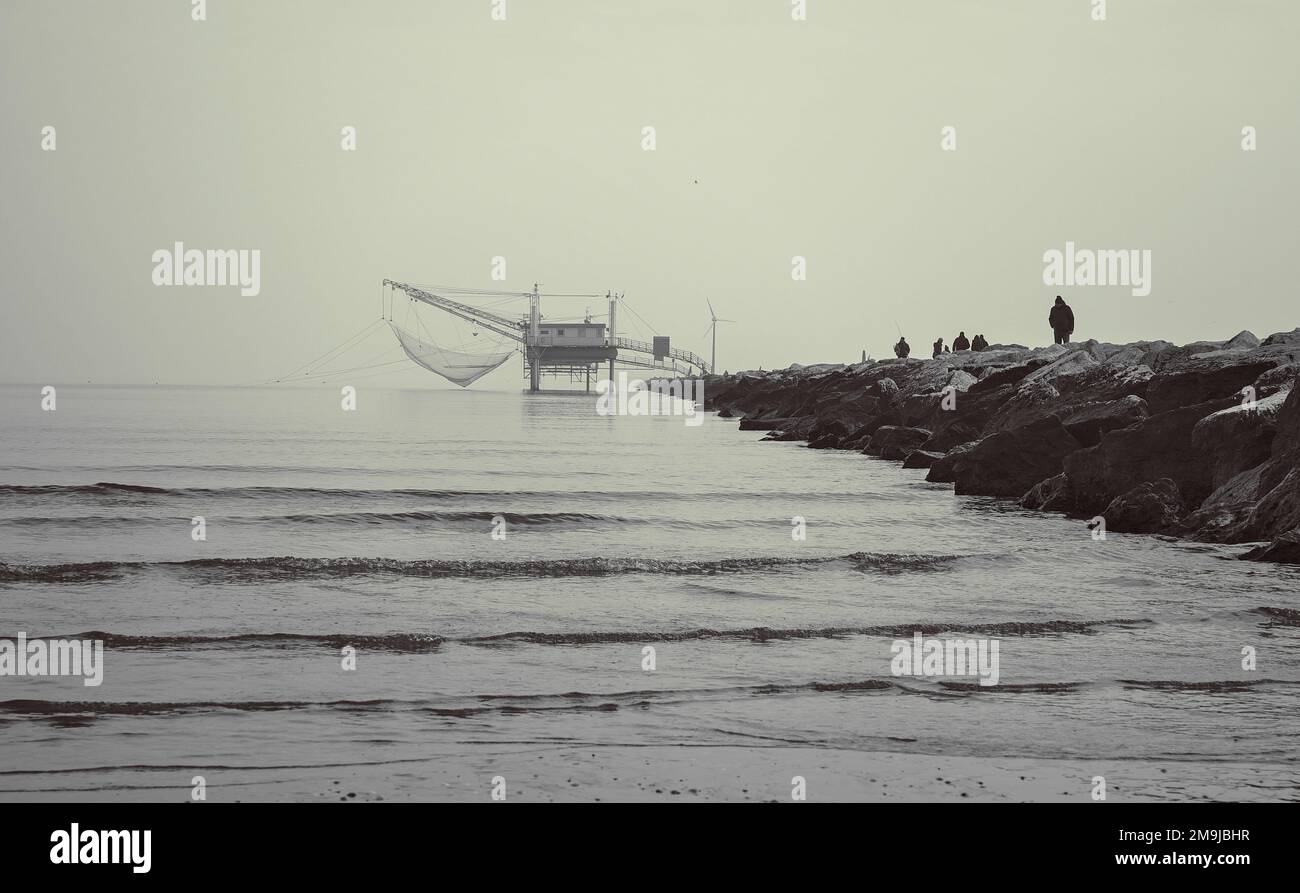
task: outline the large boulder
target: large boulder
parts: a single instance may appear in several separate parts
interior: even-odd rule
[[[1174,482],[1185,500],[1192,505],[1200,504],[1213,490],[1211,469],[1204,453],[1191,444],[1191,431],[1199,420],[1237,402],[1230,398],[1177,409],[1154,415],[1136,425],[1104,432],[1098,445],[1080,450],[1065,458],[1064,467],[1076,510],[1086,513],[1100,513],[1117,497],[1142,484],[1168,478]]]
[[[839,448],[845,436],[849,434],[849,429],[845,423],[837,419],[817,422],[808,433],[808,447],[815,449],[830,449]]]
[[[942,391],[950,390],[956,393],[962,393],[966,392],[977,383],[978,379],[973,375],[966,371],[961,369],[956,369],[951,374]]]
[[[1078,375],[1085,372],[1099,364],[1090,349],[1080,348],[1071,351],[1045,366],[1034,371],[1022,380],[1022,385],[1031,385],[1037,383],[1054,384],[1059,378]]]
[[[902,400],[900,409],[902,422],[908,426],[926,428],[932,430],[947,420],[959,407],[965,394],[978,381],[973,375],[963,369],[954,369],[939,388],[933,391],[922,393],[915,393]]]
[[[1026,426],[1008,431],[1000,431],[985,438],[955,467],[955,492],[960,495],[980,495],[1019,498],[1038,482],[1061,472],[1065,457],[1081,448],[1081,444],[1069,433],[1055,416],[1049,416]]]
[[[989,391],[1004,385],[1015,384],[1036,370],[1049,364],[1050,360],[1043,358],[1034,358],[1022,363],[998,368],[990,367],[980,376],[978,381],[970,387],[970,391],[976,392]]]
[[[1300,527],[1281,535],[1269,544],[1251,550],[1240,557],[1248,560],[1300,564]]]
[[[1035,382],[1021,383],[1010,397],[992,414],[984,429],[989,433],[1020,428],[1059,412],[1063,406],[1062,393],[1050,382],[1040,380]]]
[[[899,393],[899,388],[896,382],[891,378],[885,377],[874,382],[869,391],[870,394],[883,401],[890,401],[896,399]]]
[[[1252,349],[1261,346],[1261,340],[1251,332],[1247,330],[1243,330],[1223,345],[1223,349],[1229,350],[1240,349]]]
[[[967,392],[956,396],[955,410],[945,410],[941,408],[933,413],[928,424],[920,427],[929,427],[933,432],[932,437],[922,448],[932,451],[947,451],[960,444],[981,438],[989,421],[1015,393],[1015,385],[1005,384],[991,389],[979,389],[972,387]]]
[[[1255,391],[1254,395],[1257,400],[1261,400],[1280,392],[1290,390],[1300,368],[1297,364],[1287,363],[1268,370],[1259,376],[1252,385]]]
[[[1177,349],[1175,345],[1166,341],[1144,341],[1121,345],[1117,345],[1115,350],[1108,354],[1102,364],[1108,367],[1117,367],[1132,368],[1143,366],[1153,369],[1167,352]]]
[[[1102,513],[1108,530],[1119,532],[1172,534],[1178,531],[1180,518],[1184,512],[1184,506],[1177,484],[1168,478],[1163,478],[1157,481],[1144,483],[1115,498]]]
[[[1272,449],[1272,461],[1280,466],[1269,475],[1269,480],[1276,482],[1286,473],[1282,470],[1287,467],[1293,468],[1300,464],[1300,376],[1298,376],[1278,411],[1276,418],[1276,434]]]
[[[790,418],[775,418],[767,419],[746,417],[740,419],[738,430],[745,431],[766,431],[777,430],[794,424],[798,420]]]
[[[903,463],[903,468],[915,469],[924,468],[928,469],[937,461],[944,458],[944,454],[939,452],[934,452],[921,449],[916,449],[909,453]]]
[[[940,414],[942,396],[938,391],[933,393],[915,394],[903,399],[899,408],[899,417],[903,426],[914,427],[923,427],[929,430],[931,420]]]
[[[1293,465],[1276,483],[1269,487],[1274,474],[1283,469],[1264,465],[1260,478],[1259,498],[1240,528],[1233,533],[1236,541],[1251,540],[1278,536],[1283,532],[1300,526],[1300,468]]]
[[[842,439],[838,448],[840,449],[860,452],[864,450],[872,435],[878,426],[868,424],[854,429]]]
[[[1149,415],[1146,400],[1135,395],[1127,395],[1116,400],[1088,402],[1076,405],[1059,413],[1063,425],[1082,445],[1091,446],[1098,444],[1104,432],[1134,425],[1146,419]]]
[[[875,416],[879,410],[879,402],[877,398],[857,389],[852,389],[846,392],[834,392],[826,393],[815,399],[811,406],[800,408],[809,412],[821,422],[839,422],[850,430]]]
[[[1280,345],[1295,345],[1300,346],[1300,327],[1287,332],[1275,333],[1271,335],[1262,342],[1262,346],[1269,347]]]
[[[1184,530],[1198,539],[1216,542],[1242,541],[1241,531],[1259,499],[1260,483],[1264,469],[1264,464],[1238,474],[1211,493],[1194,512],[1183,519]]]
[[[977,424],[975,420],[967,418],[956,418],[945,424],[941,423],[936,428],[930,439],[921,445],[921,449],[942,453],[946,452],[960,444],[978,440],[982,437],[982,425]]]
[[[1249,331],[1242,331],[1232,338],[1225,340],[1201,340],[1163,350],[1155,357],[1153,367],[1157,372],[1174,371],[1190,363],[1204,364],[1205,360],[1217,364],[1228,364],[1236,362],[1245,354],[1260,347],[1260,340]]]
[[[1113,403],[1128,397],[1143,398],[1153,373],[1147,366],[1114,367],[1092,363],[1090,352],[1078,351],[1079,355],[1090,359],[1077,365],[1081,368],[1068,374],[1061,372],[1049,380],[1035,377],[1038,373],[1027,376],[1010,399],[1006,400],[991,417],[985,428],[985,433],[1022,427],[1048,415],[1056,415],[1065,419],[1078,412],[1085,434],[1089,428],[1087,420],[1090,413],[1106,414],[1093,404]],[[1136,403],[1129,401],[1115,410],[1121,413],[1135,414]],[[1098,424],[1092,434],[1099,432],[1103,426]],[[1043,367],[1042,373],[1053,367]]]
[[[818,423],[812,418],[804,418],[802,419],[790,419],[782,420],[782,427],[770,431],[764,440],[783,441],[808,441],[812,428]]]
[[[920,445],[930,438],[931,432],[925,429],[887,425],[879,428],[871,438],[865,450],[867,454],[880,456],[885,459],[905,459],[908,453],[920,447]]]
[[[1043,510],[1048,510],[1048,506],[1057,501],[1064,490],[1068,487],[1067,476],[1063,472],[1044,480],[1033,486],[1020,500],[1021,506],[1028,509]]]
[[[1221,527],[1217,532],[1224,541],[1237,542],[1275,538],[1300,526],[1300,378],[1277,413],[1275,434],[1270,458],[1255,469],[1233,479],[1240,501],[1248,506],[1247,511],[1239,504],[1237,512],[1238,521],[1225,529]]]
[[[926,477],[926,482],[953,483],[955,479],[958,467],[977,445],[979,441],[972,441],[954,446],[941,458],[934,460]]]
[[[1255,467],[1270,457],[1277,428],[1277,416],[1287,397],[1287,392],[1281,392],[1257,402],[1234,405],[1205,417],[1196,423],[1191,434],[1192,445],[1204,454],[1211,466],[1211,486],[1217,489],[1242,472]]]
[[[1201,404],[1211,400],[1240,395],[1242,389],[1253,384],[1260,376],[1279,363],[1269,359],[1254,359],[1250,355],[1231,352],[1200,357],[1178,364],[1173,370],[1157,372],[1150,381],[1146,397],[1150,411],[1153,415],[1177,408]]]
[[[1194,513],[1184,520],[1185,530],[1200,539],[1222,542],[1240,542],[1272,539],[1300,526],[1300,379],[1297,379],[1275,415],[1275,432],[1269,457],[1259,465],[1239,473],[1211,493]]]

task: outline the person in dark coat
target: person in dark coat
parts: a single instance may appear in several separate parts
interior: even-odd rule
[[[905,337],[900,336],[900,340],[894,347],[895,354],[899,358],[907,358],[910,354],[910,345],[906,342]]]
[[[988,343],[982,334],[977,334],[972,343],[972,350],[978,352],[982,351],[988,347]]]
[[[1075,323],[1074,316],[1071,308],[1066,304],[1061,296],[1057,296],[1054,305],[1049,314],[1049,323],[1054,332],[1055,344],[1068,344],[1074,331]]]
[[[933,349],[933,357],[938,358],[942,353],[947,352],[944,346],[942,337],[934,342]]]
[[[952,344],[953,351],[961,351],[970,349],[971,343],[962,330]]]

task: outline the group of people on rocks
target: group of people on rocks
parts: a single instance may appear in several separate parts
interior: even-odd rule
[[[973,341],[967,338],[963,330],[952,343],[952,351],[964,351],[968,350],[978,352],[987,348],[989,343],[983,334],[977,334]],[[903,358],[910,356],[911,348],[904,337],[900,337],[899,342],[893,346],[896,357]],[[937,357],[944,353],[948,353],[949,349],[945,346],[941,337],[933,344],[933,356]]]
[[[1075,323],[1072,309],[1066,304],[1061,296],[1057,296],[1047,319],[1054,333],[1055,344],[1068,344],[1073,333]],[[973,341],[967,338],[962,330],[952,343],[951,352],[970,351],[979,352],[989,348],[989,343],[983,334],[977,334]],[[895,355],[901,359],[910,356],[911,347],[900,332],[900,339],[894,346]],[[941,337],[934,342],[932,356],[936,358],[949,351]]]

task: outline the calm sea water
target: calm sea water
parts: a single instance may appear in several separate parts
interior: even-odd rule
[[[357,412],[341,412],[337,390],[61,387],[56,412],[41,412],[38,387],[0,387],[0,636],[88,636],[106,640],[104,684],[87,688],[79,679],[0,677],[0,798],[188,798],[192,775],[207,777],[215,800],[339,795],[337,780],[364,773],[372,796],[481,800],[496,773],[537,797],[636,796],[656,754],[677,753],[700,769],[746,777],[735,753],[835,752],[839,773],[869,772],[875,754],[971,757],[1007,768],[1034,761],[1107,766],[1116,786],[1130,764],[1160,765],[1171,782],[1146,788],[1147,796],[1180,798],[1179,764],[1217,765],[1222,797],[1295,799],[1300,645],[1297,569],[1233,561],[1237,549],[1114,534],[1097,543],[1080,522],[1029,513],[990,499],[960,498],[889,461],[769,442],[711,415],[697,428],[678,418],[599,417],[592,396],[362,388]],[[1001,684],[985,690],[969,679],[898,678],[890,672],[891,643],[916,629],[999,638]],[[622,768],[578,789],[573,753]],[[1245,646],[1257,649],[1258,670],[1241,668]],[[343,647],[356,648],[356,670],[341,668]],[[791,538],[793,517],[806,520],[806,541]],[[206,541],[191,538],[194,517],[204,517]],[[643,670],[644,647],[655,648],[655,671]],[[505,518],[505,539],[493,539],[494,516]]]

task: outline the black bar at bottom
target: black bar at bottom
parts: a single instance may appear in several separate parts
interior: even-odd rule
[[[1283,804],[916,804],[872,805],[789,803],[784,808],[666,805],[545,806],[501,803],[464,806],[421,804],[8,804],[0,809],[0,866],[9,880],[31,873],[98,878],[207,880],[241,878],[339,881],[352,876],[370,880],[389,874],[460,868],[490,871],[532,865],[538,883],[551,873],[583,872],[602,865],[667,878],[689,861],[733,876],[779,869],[839,872],[836,863],[874,880],[923,873],[931,879],[978,867],[980,872],[1048,869],[1073,877],[1102,873],[1150,878],[1199,876],[1230,881],[1253,868],[1278,869],[1292,864],[1292,853],[1283,851],[1295,815]],[[75,864],[69,846],[74,831],[80,840]],[[148,830],[149,837],[100,833]],[[117,862],[86,864],[95,855]]]

